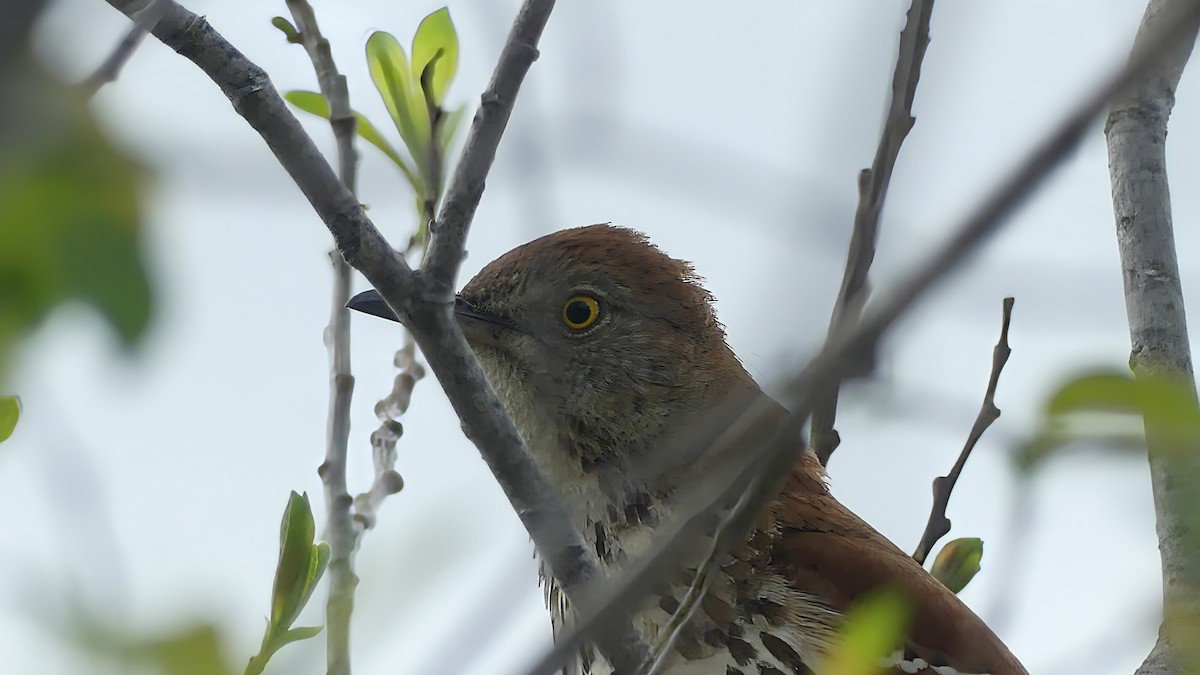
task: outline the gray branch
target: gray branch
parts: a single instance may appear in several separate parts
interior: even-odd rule
[[[966,463],[978,442],[990,426],[1000,417],[1001,411],[995,404],[995,395],[1000,375],[1011,353],[1008,337],[1014,298],[1004,298],[1002,305],[1002,322],[1000,336],[994,348],[991,372],[980,409],[958,458],[948,474],[934,479],[932,484],[933,500],[930,514],[926,526],[913,557],[919,563],[923,565],[935,544],[950,531],[952,524],[946,513],[950,498]]]
[[[330,357],[330,396],[325,457],[318,471],[324,487],[326,511],[325,537],[331,547],[328,567],[329,589],[326,605],[326,660],[328,675],[351,675],[350,628],[358,579],[353,565],[361,533],[355,522],[346,477],[351,405],[355,381],[351,369],[349,310],[345,307],[351,291],[351,268],[337,251],[329,252],[334,278],[329,323],[323,335]],[[312,7],[304,0],[286,0],[298,28],[300,42],[312,61],[321,92],[330,106],[330,124],[336,140],[341,183],[352,193],[356,190],[357,154],[354,145],[356,119],[351,111],[346,80],[338,71],[328,42],[321,33]]]
[[[416,274],[376,229],[350,191],[343,185],[275,90],[266,73],[225,40],[209,23],[171,0],[153,35],[202,69],[227,96],[235,109],[260,135],[327,226],[344,258],[367,278],[409,328],[461,420],[466,433],[479,450],[533,540],[537,550],[574,605],[583,609],[593,606],[589,582],[600,577],[599,564],[573,526],[551,485],[543,477],[471,352],[452,313],[453,282],[462,261],[465,238],[521,80],[536,55],[537,42],[554,3],[547,0],[528,0],[521,8],[470,133],[431,242],[430,262],[423,274]],[[626,616],[594,637],[606,659],[624,672],[634,672],[649,652]],[[106,0],[128,16],[137,8],[135,0]]]
[[[1154,65],[1113,100],[1106,128],[1114,213],[1131,341],[1130,365],[1136,378],[1168,376],[1185,382],[1196,395],[1180,275],[1174,241],[1165,152],[1168,121],[1175,101],[1175,91],[1194,45],[1197,30],[1193,25],[1188,36],[1154,61]],[[1200,492],[1200,447],[1175,448],[1147,421],[1146,432],[1163,575],[1164,619],[1158,642],[1137,671],[1138,675],[1175,675],[1200,665],[1195,636],[1200,620],[1200,519],[1195,504]],[[1132,59],[1142,58],[1162,33],[1171,29],[1180,14],[1200,4],[1189,0],[1150,0],[1135,39]]]
[[[121,70],[132,56],[146,35],[160,19],[165,6],[164,0],[154,0],[146,7],[137,13],[134,24],[101,65],[87,78],[79,86],[84,96],[90,98],[104,85],[116,80]]]
[[[509,34],[489,84],[482,96],[463,149],[462,159],[457,166],[436,221],[432,225],[432,236],[421,274],[431,288],[449,297],[454,291],[454,283],[465,254],[465,244],[470,225],[484,189],[486,177],[494,160],[496,151],[513,109],[517,93],[525,75],[538,56],[538,41],[554,5],[554,0],[525,0]]]
[[[872,166],[860,173],[858,183],[860,197],[857,209],[841,287],[833,310],[828,333],[831,338],[853,326],[859,318],[869,293],[867,276],[874,259],[880,219],[890,181],[902,144],[915,123],[912,108],[924,55],[929,42],[929,30],[934,0],[913,0],[907,15],[906,24],[900,35],[899,49],[892,82],[891,99],[884,127]],[[841,441],[835,426],[839,387],[836,382],[819,400],[813,412],[810,444],[822,464],[826,463]]]

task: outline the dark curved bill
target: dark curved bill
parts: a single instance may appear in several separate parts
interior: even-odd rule
[[[454,311],[469,336],[481,336],[485,333],[491,333],[493,338],[499,330],[514,328],[508,321],[476,309],[460,297],[455,297]],[[393,321],[399,321],[395,314],[377,291],[372,289],[353,296],[346,304],[346,308]]]
[[[466,318],[475,320],[490,324],[496,327],[507,328],[513,328],[511,323],[503,319],[476,309],[461,297],[456,297],[454,307],[455,314],[460,318]]]
[[[344,305],[350,309],[393,321],[400,321],[378,292],[372,289],[355,295]]]

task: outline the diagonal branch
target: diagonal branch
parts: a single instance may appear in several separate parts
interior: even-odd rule
[[[208,75],[229,99],[234,108],[263,139],[332,233],[343,256],[358,270],[369,269],[375,285],[397,295],[411,294],[415,289],[415,277],[408,265],[392,248],[371,222],[354,196],[335,173],[278,94],[266,73],[225,40],[206,20],[170,0],[164,0],[166,7],[163,15],[151,32],[159,40],[192,62]],[[140,4],[135,0],[106,0],[110,5],[129,16]]]
[[[525,0],[509,34],[490,82],[482,96],[458,163],[436,221],[432,225],[432,236],[421,274],[431,288],[448,299],[453,292],[455,280],[464,257],[466,237],[484,189],[485,181],[513,108],[518,89],[532,64],[539,56],[538,41],[554,5],[554,0]]]
[[[993,350],[992,367],[982,405],[958,459],[948,474],[934,479],[932,484],[933,503],[927,524],[913,558],[922,565],[935,544],[951,530],[951,521],[945,516],[950,497],[966,462],[983,434],[1000,416],[1001,412],[995,404],[994,399],[999,377],[1011,353],[1008,337],[1014,298],[1004,298],[1002,313],[1002,325],[999,339]]]
[[[890,181],[902,144],[915,123],[912,108],[924,55],[929,42],[929,29],[934,0],[913,0],[907,15],[906,24],[899,37],[899,51],[892,81],[891,99],[883,131],[871,168],[861,171],[858,181],[860,198],[856,213],[842,284],[833,310],[828,333],[830,339],[853,326],[858,320],[869,294],[867,282],[868,273],[874,259],[880,218]],[[823,466],[840,444],[840,436],[834,427],[840,385],[835,383],[814,408],[810,434],[810,444]]]
[[[376,229],[350,191],[339,180],[272,85],[266,73],[225,40],[209,23],[171,0],[164,0],[168,6],[152,34],[203,70],[229,99],[236,111],[255,129],[297,184],[334,237],[342,256],[371,282],[411,332],[463,424],[465,432],[479,450],[535,544],[536,549],[575,607],[589,608],[597,604],[588,582],[600,578],[599,564],[568,517],[555,491],[537,468],[523,440],[483,374],[452,313],[452,286],[463,256],[463,243],[482,190],[483,181],[512,108],[517,87],[536,54],[536,45],[553,4],[547,0],[527,0],[518,15],[472,128],[440,218],[442,234],[434,233],[440,264],[428,266],[422,274],[415,273]],[[594,638],[607,660],[624,672],[633,672],[649,652],[627,617],[620,617]],[[135,8],[137,0],[105,0],[128,16]]]
[[[843,378],[867,375],[873,367],[875,349],[884,333],[934,285],[958,267],[1002,225],[1056,167],[1062,163],[1116,93],[1145,74],[1159,56],[1189,38],[1200,24],[1200,2],[1192,2],[1163,22],[1167,28],[1155,36],[1129,63],[1077,106],[968,216],[951,238],[866,315],[856,327],[829,341],[805,368],[784,382],[782,402],[791,412],[783,425],[772,423],[773,406],[756,404],[734,418],[712,419],[706,431],[725,448],[735,448],[746,457],[746,468],[729,479],[725,488],[707,496],[675,532],[661,538],[658,547],[640,562],[638,571],[625,576],[615,588],[607,589],[607,602],[583,618],[570,633],[560,636],[554,648],[531,672],[540,675],[551,674],[578,645],[606,622],[620,620],[641,597],[642,590],[655,581],[654,573],[664,568],[664,561],[680,559],[683,548],[691,542],[705,515],[715,512],[716,505],[737,503],[737,507],[720,523],[714,536],[720,540],[729,531],[748,531],[751,522],[774,495],[772,477],[786,476],[803,450],[795,444],[820,392]],[[751,442],[756,429],[775,429],[766,442]],[[709,561],[720,561],[723,552],[714,550]],[[748,488],[756,490],[750,498],[738,498]]]
[[[102,87],[118,78],[120,71],[132,56],[148,32],[157,24],[166,8],[166,2],[162,0],[154,0],[146,7],[137,13],[134,24],[101,65],[87,78],[79,86],[85,98],[90,98]]]

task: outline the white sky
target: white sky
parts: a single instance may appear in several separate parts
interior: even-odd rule
[[[329,235],[264,145],[197,68],[151,39],[95,105],[113,135],[157,171],[147,197],[147,249],[158,290],[158,313],[142,352],[124,359],[100,319],[79,307],[62,310],[29,343],[11,387],[24,398],[24,419],[0,455],[0,623],[6,672],[18,675],[83,671],[42,620],[72,584],[127,625],[158,630],[210,618],[223,626],[233,663],[243,664],[260,639],[276,554],[278,520],[290,489],[309,491],[318,510],[328,374],[321,334],[327,318]],[[840,277],[856,197],[855,176],[873,157],[905,3],[582,1],[559,3],[516,109],[471,235],[467,275],[512,246],[556,228],[606,221],[637,228],[706,275],[736,351],[764,383],[820,346]],[[831,464],[834,493],[906,550],[913,548],[927,517],[930,480],[952,464],[979,405],[998,329],[1001,297],[1014,294],[1013,353],[997,393],[1004,416],[980,444],[950,505],[955,535],[985,538],[984,570],[962,595],[986,619],[1005,601],[1008,617],[995,626],[1033,673],[1129,674],[1148,651],[1155,635],[1160,581],[1147,472],[1141,459],[1081,453],[1054,463],[1035,483],[1025,538],[1015,542],[1004,527],[1016,493],[1006,454],[1033,425],[1039,404],[1058,381],[1088,366],[1123,367],[1128,343],[1101,125],[994,242],[920,306],[888,341],[880,379],[851,391],[839,422],[845,443]],[[431,377],[419,384],[398,453],[407,489],[387,502],[359,557],[361,577],[354,644],[356,673],[517,673],[550,640],[528,539]],[[967,209],[1083,93],[1125,58],[1144,0],[979,1],[937,4],[911,133],[892,184],[874,277],[879,289],[921,259]],[[356,107],[391,131],[361,57],[370,30],[390,30],[406,45],[420,18],[441,4],[416,2],[316,3]],[[1200,76],[1194,64],[1181,85],[1168,150],[1185,294],[1198,298],[1200,195]],[[316,87],[307,57],[268,24],[284,3],[188,2],[268,73],[281,90]],[[128,23],[100,0],[56,0],[37,31],[40,53],[67,77],[79,80],[107,54]],[[385,321],[354,320],[353,487],[368,486],[372,405],[389,387],[398,331]],[[517,3],[479,0],[450,4],[464,47],[450,101],[474,101],[487,80]],[[399,242],[412,228],[409,194],[400,177],[373,148],[363,147],[360,193],[378,227]],[[288,647],[274,672],[321,672],[318,649]],[[325,123],[308,124],[321,147],[333,149]]]

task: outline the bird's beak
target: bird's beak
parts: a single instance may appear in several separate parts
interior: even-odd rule
[[[345,304],[347,308],[367,314],[398,322],[399,319],[377,291],[372,289],[355,295]]]
[[[460,326],[469,343],[480,345],[502,346],[503,336],[514,329],[513,324],[507,320],[477,309],[460,296],[455,298],[454,311]]]
[[[513,325],[506,320],[476,309],[460,296],[455,298],[454,311],[460,326],[470,343],[497,345],[503,334],[513,329]],[[400,321],[395,314],[376,290],[370,290],[355,295],[346,304],[347,308],[393,321]]]

